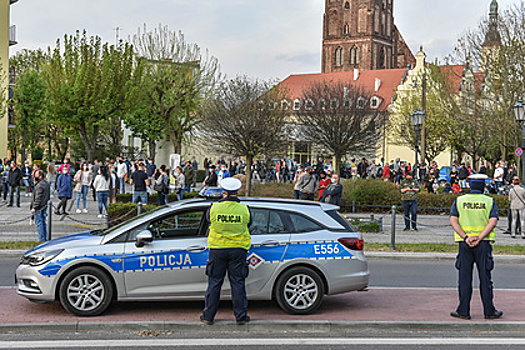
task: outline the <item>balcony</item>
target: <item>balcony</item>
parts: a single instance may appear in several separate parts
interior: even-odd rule
[[[11,25],[9,28],[9,46],[15,45],[17,44],[16,37],[16,27],[15,25]]]

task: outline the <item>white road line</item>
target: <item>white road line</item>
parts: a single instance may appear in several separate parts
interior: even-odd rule
[[[301,346],[308,345],[312,346],[327,345],[333,346],[364,345],[454,345],[462,344],[462,346],[475,345],[482,345],[497,344],[501,346],[512,345],[525,345],[525,338],[307,338],[303,339],[281,338],[270,339],[268,338],[250,338],[240,339],[236,338],[226,339],[162,339],[110,340],[90,340],[88,343],[84,340],[72,340],[40,341],[36,340],[30,341],[0,341],[0,348],[16,349],[55,348],[75,347],[82,348],[86,348],[101,347],[105,348],[118,347],[141,348],[168,346],[174,347],[193,346],[287,346]]]
[[[370,290],[374,289],[375,290],[446,290],[457,291],[457,287],[399,287],[379,286],[369,286]],[[495,292],[500,291],[525,291],[525,289],[513,288],[495,288],[494,290]],[[478,287],[475,287],[474,290],[478,289]]]

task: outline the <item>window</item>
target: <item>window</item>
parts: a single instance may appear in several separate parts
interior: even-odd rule
[[[326,100],[322,98],[321,98],[318,103],[320,111],[321,110],[325,110],[326,108]]]
[[[375,96],[371,98],[370,103],[370,107],[373,109],[378,109],[381,103],[381,99]]]
[[[346,35],[350,34],[349,33],[349,25],[345,23],[343,30],[343,34]]]
[[[284,111],[288,110],[290,107],[290,101],[289,103],[286,99],[281,101],[281,110]]]
[[[294,228],[294,232],[298,233],[305,232],[309,232],[319,230],[323,229],[322,228],[321,226],[307,218],[301,215],[295,214],[290,214],[289,216],[291,221]]]
[[[199,236],[201,230],[200,230],[205,211],[204,209],[200,209],[196,211],[179,212],[156,221],[152,222],[147,228],[153,233],[155,239],[172,239],[186,237],[194,237]]]
[[[364,109],[366,105],[366,101],[367,102],[365,98],[361,97],[359,97],[357,101],[357,107],[360,109]]]
[[[350,8],[350,3],[347,1],[345,4],[345,10],[349,10]]]
[[[306,100],[305,105],[305,109],[308,110],[312,110],[314,107],[314,103],[311,99],[307,99],[309,100]]]
[[[293,108],[296,112],[297,111],[301,109],[301,101],[299,99],[295,99],[297,100],[294,100],[294,104]]]
[[[343,49],[342,47],[338,47],[335,51],[335,66],[338,67],[343,65],[344,59],[344,54]]]
[[[359,63],[359,51],[358,47],[353,47],[350,52],[350,64],[353,65],[358,65]]]
[[[252,235],[276,234],[289,232],[284,223],[280,213],[274,210],[262,209],[251,209],[252,219],[251,227],[249,228],[251,236]]]
[[[339,101],[340,100],[336,98],[332,98],[330,101],[330,109],[334,110],[338,109],[340,105]]]

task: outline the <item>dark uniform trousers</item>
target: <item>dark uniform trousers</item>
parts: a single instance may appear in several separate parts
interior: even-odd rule
[[[214,319],[219,306],[221,289],[227,270],[230,283],[233,308],[236,321],[241,321],[246,318],[248,306],[245,287],[245,280],[248,275],[248,267],[246,259],[247,255],[247,251],[242,248],[227,248],[223,249],[210,249],[209,257],[206,269],[206,273],[208,277],[208,287],[205,296],[205,307],[203,311],[204,319],[211,321]]]
[[[472,285],[473,265],[476,264],[478,271],[480,283],[480,290],[485,316],[495,315],[495,307],[493,303],[493,286],[491,276],[491,272],[494,267],[494,263],[492,253],[492,247],[489,241],[483,239],[476,247],[472,248],[468,246],[466,242],[459,242],[459,253],[456,260],[456,268],[459,272],[459,305],[456,311],[461,315],[470,315],[470,304],[472,293]]]

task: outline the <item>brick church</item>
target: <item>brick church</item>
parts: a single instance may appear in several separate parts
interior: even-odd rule
[[[409,65],[415,66],[415,58],[394,23],[393,8],[393,0],[325,0],[325,7],[323,33],[322,73],[349,71],[354,69],[367,70],[374,70],[400,68],[405,68]]]

